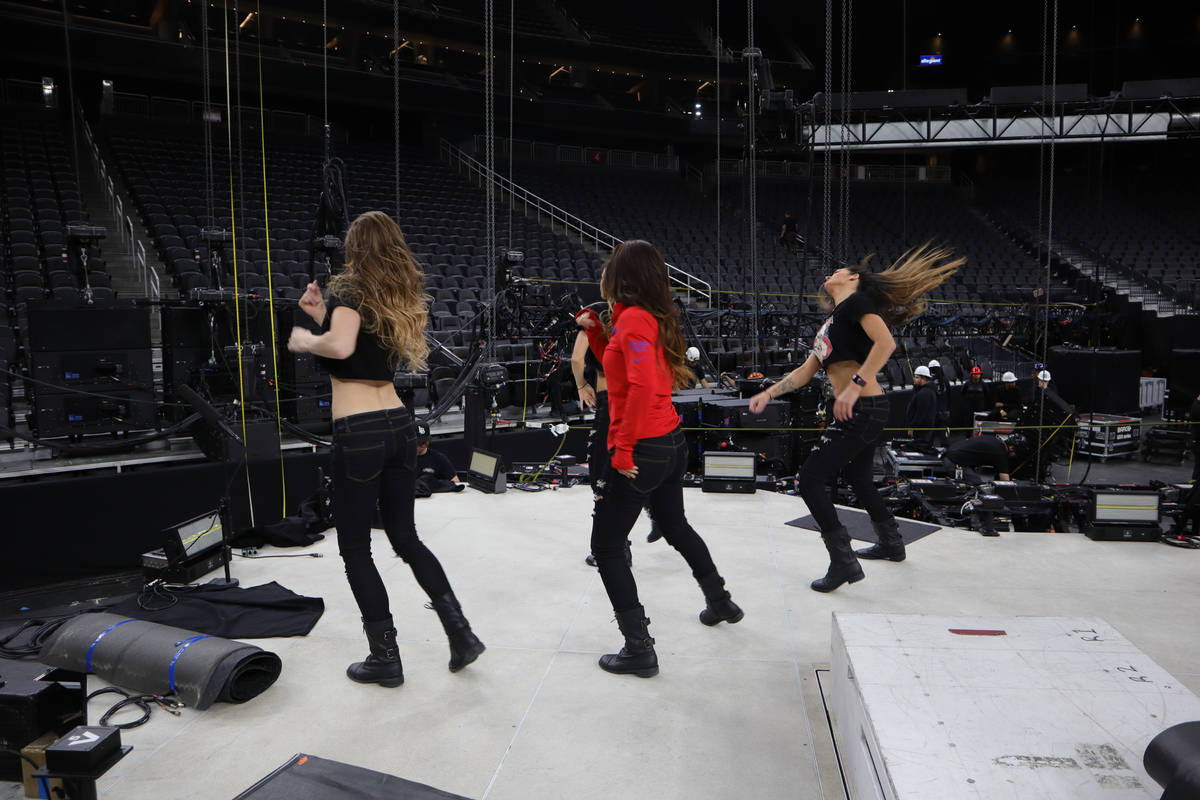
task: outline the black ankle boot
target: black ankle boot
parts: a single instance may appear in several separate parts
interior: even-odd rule
[[[724,588],[724,579],[716,572],[697,580],[706,598],[706,608],[700,612],[699,617],[700,621],[707,626],[714,626],[723,621],[733,624],[739,622],[745,614],[731,599],[730,593]]]
[[[858,558],[865,559],[879,559],[900,562],[904,561],[906,556],[905,547],[902,536],[899,531],[898,523],[893,516],[884,521],[878,521],[872,520],[872,525],[878,538],[878,543],[868,548],[855,551]]]
[[[844,526],[821,534],[830,558],[830,565],[825,577],[811,582],[811,589],[820,592],[831,592],[847,582],[853,583],[861,580],[865,577],[851,546],[849,535]]]
[[[432,600],[430,606],[437,612],[449,641],[451,655],[448,666],[451,672],[457,672],[477,659],[480,654],[487,648],[472,631],[453,592],[448,592],[440,597]]]
[[[653,648],[655,641],[648,633],[649,620],[644,616],[644,607],[640,605],[628,611],[615,613],[618,626],[625,639],[625,644],[619,653],[603,655],[599,660],[600,667],[606,671],[616,674],[634,674],[641,677],[651,677],[658,674],[659,670],[656,654]]]
[[[652,523],[652,527],[651,531],[647,536],[647,542],[652,543],[661,539],[663,535],[661,528],[656,523]]]
[[[354,663],[347,668],[347,677],[360,683],[376,683],[385,687],[399,687],[404,681],[402,666],[396,643],[396,631],[390,616],[383,620],[371,622],[364,621],[364,629],[368,641],[370,652],[364,661]]]

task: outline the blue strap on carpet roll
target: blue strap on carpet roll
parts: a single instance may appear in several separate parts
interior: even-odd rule
[[[233,703],[246,702],[269,688],[279,676],[282,664],[277,655],[253,645],[141,620],[134,620],[107,613],[84,613],[63,624],[42,646],[39,658],[45,664],[72,670],[91,672],[113,684],[142,693],[174,694],[188,706],[203,710],[218,701]]]
[[[100,633],[93,641],[88,650],[86,660],[86,672],[90,673],[92,670],[92,658],[94,650],[104,636],[117,627],[118,627],[134,620],[129,619],[125,619],[110,626]]]

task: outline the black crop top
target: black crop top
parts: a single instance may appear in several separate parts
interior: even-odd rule
[[[360,325],[354,352],[346,359],[335,359],[324,357],[318,357],[318,362],[331,376],[344,380],[363,380],[392,381],[395,371],[388,363],[387,353],[376,335],[367,331],[364,326]],[[331,293],[326,301],[326,314],[322,327],[322,333],[327,333],[330,329],[333,313],[339,305],[357,310],[355,306],[342,301]]]
[[[815,336],[813,352],[824,366],[844,361],[865,362],[874,342],[859,323],[864,315],[878,313],[875,304],[867,295],[857,291],[835,306],[831,315],[820,328]]]

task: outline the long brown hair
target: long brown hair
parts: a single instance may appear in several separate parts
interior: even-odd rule
[[[949,248],[928,242],[907,251],[889,267],[879,272],[870,271],[869,262],[873,254],[866,257],[858,264],[847,268],[859,276],[857,291],[866,293],[875,304],[878,313],[889,326],[899,325],[923,313],[928,307],[925,295],[941,284],[967,262],[965,257],[955,257]],[[821,293],[821,304],[828,308],[834,305],[823,287]]]
[[[686,364],[685,355],[686,344],[679,324],[678,311],[670,292],[665,261],[657,248],[645,240],[629,240],[617,246],[604,270],[601,282],[601,296],[611,304],[620,303],[638,306],[654,316],[658,322],[660,347],[663,359],[672,376],[673,384],[679,388],[689,388],[695,384],[695,374]]]
[[[364,330],[377,336],[389,356],[389,362],[394,369],[405,358],[411,371],[425,370],[429,350],[424,335],[430,298],[423,290],[421,268],[410,252],[400,226],[382,211],[368,211],[359,216],[350,226],[346,236],[344,269],[330,280],[328,289],[346,303],[357,307]]]

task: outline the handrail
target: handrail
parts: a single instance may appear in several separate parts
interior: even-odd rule
[[[80,121],[88,147],[93,159],[93,166],[108,200],[109,207],[117,220],[122,241],[128,243],[128,253],[133,259],[140,276],[146,295],[156,301],[161,298],[159,277],[155,269],[149,265],[145,248],[135,233],[135,228],[131,217],[125,213],[125,206],[112,176],[105,163],[78,98],[75,105],[75,112]]]
[[[452,165],[483,181],[492,180],[510,199],[513,205],[521,204],[525,213],[532,209],[538,213],[539,219],[543,213],[549,216],[551,225],[561,224],[565,234],[569,233],[572,239],[577,232],[581,244],[588,240],[601,247],[611,250],[624,241],[600,229],[527,189],[494,172],[489,176],[486,166],[446,140],[442,140],[440,148],[441,155]],[[668,278],[685,293],[689,302],[695,297],[710,301],[712,292],[711,284],[696,276],[668,263]]]

